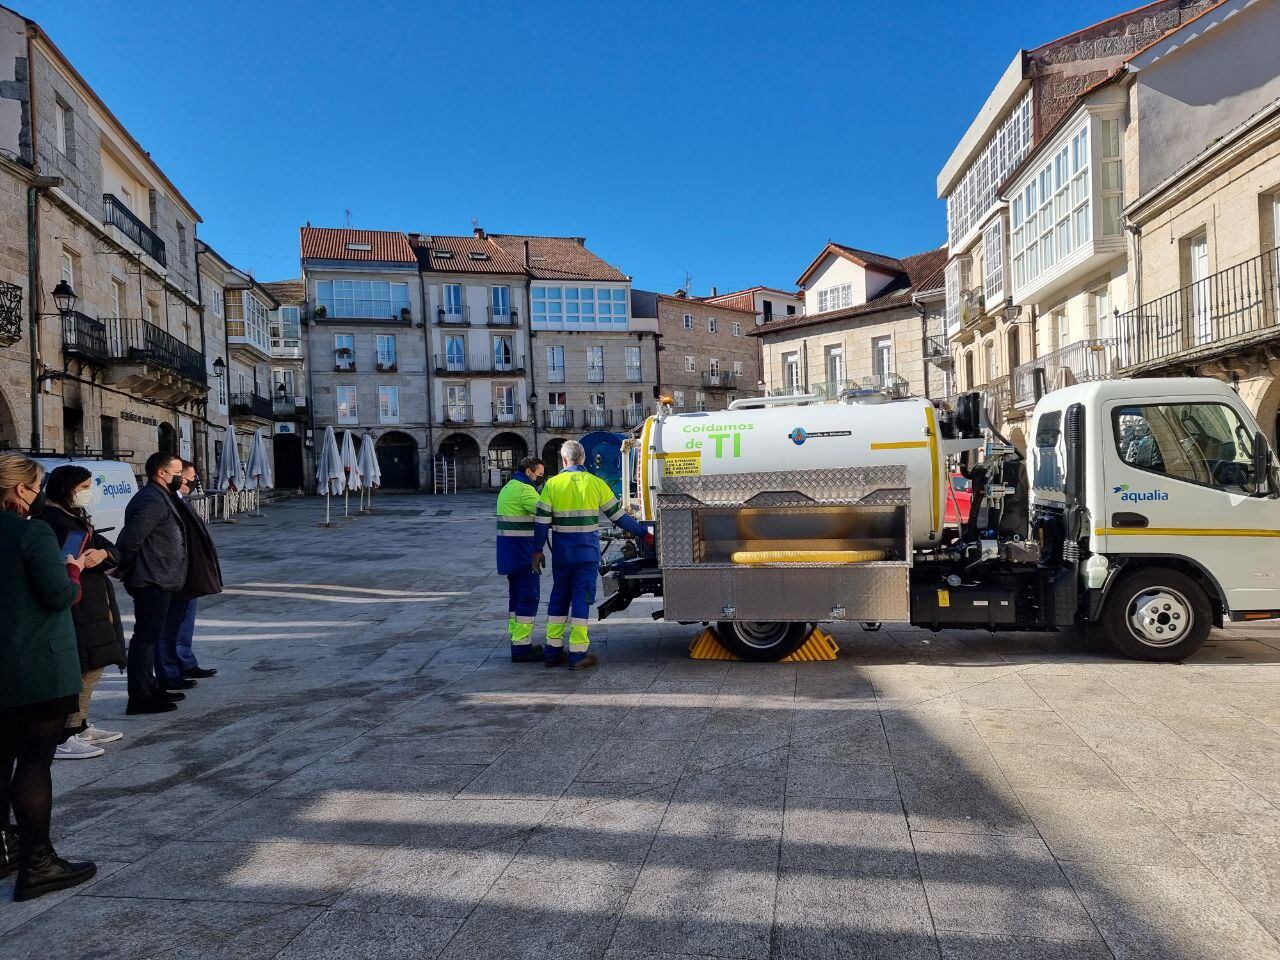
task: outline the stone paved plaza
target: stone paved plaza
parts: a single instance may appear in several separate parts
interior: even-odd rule
[[[844,652],[836,663],[748,665],[686,659],[692,628],[653,622],[649,603],[592,629],[604,665],[583,675],[509,663],[505,646],[505,590],[492,571],[491,496],[380,498],[377,514],[321,530],[322,504],[299,500],[268,507],[266,518],[215,528],[230,589],[201,606],[197,651],[222,672],[193,691],[174,715],[126,720],[122,678],[105,680],[92,718],[128,734],[100,760],[56,763],[55,834],[63,854],[96,858],[101,872],[92,884],[25,904],[9,903],[10,879],[0,884],[0,957],[19,958],[610,958],[944,958],[948,960],[1280,958],[1280,632],[1268,625],[1222,632],[1188,664],[1146,665],[1118,660],[1063,636],[835,630]]]

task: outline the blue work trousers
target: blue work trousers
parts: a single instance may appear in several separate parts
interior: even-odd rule
[[[565,626],[569,626],[569,650],[570,654],[586,652],[589,642],[587,631],[591,608],[595,600],[598,564],[594,561],[586,564],[553,565],[553,584],[548,606],[547,640],[551,646],[562,646]]]
[[[191,639],[194,628],[195,600],[178,597],[175,593],[168,608],[163,631],[157,641],[155,649],[155,673],[160,682],[181,680],[183,670],[191,668],[183,658],[181,652],[184,645],[187,657],[194,667],[194,658],[191,653]]]

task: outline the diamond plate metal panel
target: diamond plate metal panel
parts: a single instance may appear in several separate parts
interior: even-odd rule
[[[694,514],[692,510],[667,510],[661,512],[658,528],[659,533],[658,550],[659,565],[664,569],[674,567],[686,567],[695,564]]]
[[[793,492],[815,503],[856,502],[872,492],[886,488],[907,488],[906,466],[898,464],[859,467],[706,475],[691,477],[667,477],[663,479],[663,495],[671,494],[688,496],[706,505],[728,505],[741,504],[764,493],[775,495]]]
[[[732,620],[773,622],[778,621],[905,621],[909,619],[908,568],[904,563],[829,567],[825,568],[759,567],[752,568],[698,567],[676,571],[666,577],[664,585],[664,615],[667,620],[694,621]]]

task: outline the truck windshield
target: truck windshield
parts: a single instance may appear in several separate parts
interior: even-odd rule
[[[1253,475],[1253,437],[1234,409],[1222,403],[1184,403],[1123,406],[1112,412],[1116,448],[1123,462],[1132,467],[1191,483],[1241,493],[1252,493],[1256,487]]]

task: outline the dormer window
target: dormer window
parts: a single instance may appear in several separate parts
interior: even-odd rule
[[[432,250],[432,256],[439,259],[453,259],[453,252],[446,250]]]
[[[345,247],[348,251],[361,252],[372,252],[372,244],[366,243],[348,242]]]
[[[487,253],[478,251],[472,251],[468,253],[470,260],[477,261],[484,261],[489,259],[489,255]]]
[[[843,284],[821,289],[817,293],[818,312],[826,312],[832,310],[841,309],[853,306],[852,283]]]

